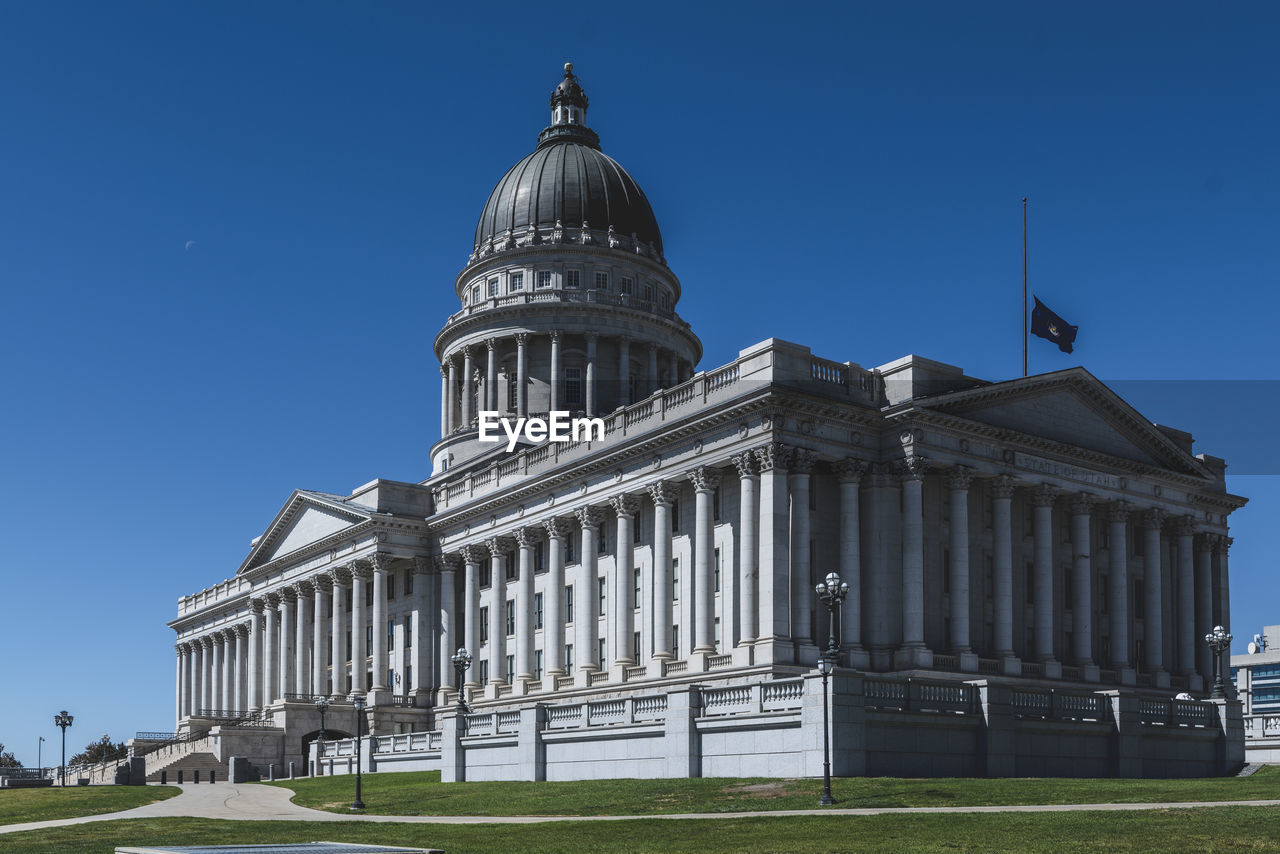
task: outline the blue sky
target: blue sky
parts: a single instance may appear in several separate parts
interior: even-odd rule
[[[532,149],[563,61],[572,59],[591,98],[590,125],[646,190],[662,225],[668,260],[685,285],[680,310],[704,339],[708,367],[769,336],[803,342],[825,357],[875,366],[912,351],[996,380],[1019,372],[1020,197],[1031,197],[1031,290],[1081,330],[1073,357],[1033,339],[1033,372],[1081,364],[1105,380],[1128,380],[1124,393],[1150,417],[1196,433],[1200,450],[1228,458],[1231,490],[1253,499],[1233,520],[1233,608],[1237,648],[1266,622],[1280,622],[1268,543],[1280,504],[1280,460],[1265,448],[1277,413],[1276,274],[1280,260],[1280,171],[1274,43],[1280,12],[1273,4],[1089,3],[735,4],[566,7],[396,3],[7,4],[0,11],[0,324],[0,470],[4,549],[0,562],[0,740],[29,764],[61,707],[78,715],[68,744],[173,726],[173,617],[177,598],[228,576],[295,486],[344,493],[376,476],[421,480],[438,427],[439,376],[430,341],[455,303],[451,288],[487,193],[508,166]]]

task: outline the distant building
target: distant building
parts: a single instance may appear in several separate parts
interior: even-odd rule
[[[441,381],[441,439],[431,448],[432,474],[420,482],[375,480],[346,496],[296,490],[231,578],[178,600],[177,724],[184,733],[216,729],[222,751],[237,726],[252,724],[257,762],[302,762],[320,727],[313,700],[330,697],[329,736],[352,732],[352,695],[366,696],[377,767],[441,767],[447,779],[821,774],[821,704],[814,670],[830,628],[813,586],[833,569],[852,587],[840,615],[836,773],[1171,776],[1220,773],[1227,755],[1203,730],[1226,732],[1237,705],[1176,702],[1178,691],[1202,695],[1213,666],[1202,636],[1216,623],[1229,624],[1228,516],[1245,501],[1225,491],[1225,461],[1193,451],[1190,434],[1153,424],[1081,367],[994,383],[915,355],[870,369],[773,338],[745,348],[730,364],[699,371],[702,343],[676,311],[683,287],[667,263],[657,220],[642,190],[586,126],[587,96],[568,67],[535,150],[505,173],[484,205],[468,263],[452,284],[459,305],[433,340]],[[521,438],[514,451],[479,440],[480,412],[526,419],[558,410],[601,419],[604,437],[557,443]],[[768,312],[824,310],[820,294],[783,282]],[[415,367],[378,366],[376,383],[413,395],[422,380]],[[450,658],[463,645],[475,656],[459,685]],[[475,712],[462,723],[452,713],[460,690]],[[851,322],[901,323],[907,317],[851,318]]]
[[[1280,764],[1280,625],[1267,626],[1248,644],[1249,653],[1231,656],[1231,678],[1243,707],[1243,721],[1247,761],[1254,763]]]

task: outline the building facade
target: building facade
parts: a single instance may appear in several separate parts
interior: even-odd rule
[[[1247,654],[1231,655],[1231,682],[1242,704],[1248,761],[1256,763],[1280,764],[1280,625],[1264,626],[1249,645]]]
[[[836,627],[842,656],[836,684],[872,709],[902,684],[901,715],[919,685],[956,686],[955,701],[970,711],[1032,705],[1069,691],[1117,726],[1132,702],[1147,702],[1151,718],[1185,715],[1190,727],[1222,733],[1231,704],[1177,712],[1175,693],[1203,694],[1213,667],[1202,636],[1215,624],[1229,625],[1228,516],[1245,501],[1226,492],[1224,460],[1193,452],[1191,435],[1151,423],[1081,367],[995,383],[968,376],[959,368],[911,355],[874,369],[819,357],[803,346],[772,338],[746,348],[729,364],[700,371],[701,342],[677,310],[683,287],[667,263],[656,218],[638,183],[605,153],[586,121],[588,99],[568,65],[535,150],[505,173],[483,207],[469,261],[453,285],[459,306],[434,340],[441,376],[441,438],[431,449],[432,475],[420,482],[375,480],[344,496],[296,490],[231,578],[179,600],[177,619],[177,725],[184,733],[252,725],[280,732],[279,760],[302,761],[319,728],[313,700],[324,695],[350,720],[350,696],[365,695],[368,730],[393,747],[423,733],[420,747],[459,779],[465,740],[491,738],[481,776],[607,776],[608,763],[570,755],[548,772],[553,740],[510,741],[509,750],[543,751],[543,766],[503,759],[501,731],[554,726],[558,708],[617,712],[643,730],[635,708],[685,709],[688,726],[665,723],[662,738],[688,744],[690,727],[704,745],[673,765],[637,764],[632,773],[654,775],[742,770],[705,721],[709,691],[727,691],[760,716],[792,714],[797,756],[812,748],[814,726],[801,710],[818,656],[833,629],[813,586],[833,570],[851,586]],[[480,417],[543,418],[556,411],[599,420],[602,434],[559,441],[482,442]],[[853,772],[916,769],[869,761],[851,745],[869,731],[836,715]],[[1038,773],[1035,762],[992,765],[969,756],[941,773]],[[1149,773],[1214,773],[1213,761],[1196,759]],[[1064,736],[1058,773],[1097,771],[1071,765],[1071,738]],[[459,682],[450,658],[460,646],[475,656]],[[460,696],[472,706],[472,735],[454,708]],[[818,774],[806,759],[771,767]]]

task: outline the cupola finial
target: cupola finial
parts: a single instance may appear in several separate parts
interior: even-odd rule
[[[539,137],[540,143],[553,139],[563,139],[572,138],[576,141],[585,143],[598,148],[598,138],[586,125],[586,114],[588,106],[588,99],[578,79],[574,74],[572,62],[564,62],[564,77],[553,91],[549,101],[552,112],[551,124]]]

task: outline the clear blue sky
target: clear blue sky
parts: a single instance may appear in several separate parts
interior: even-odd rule
[[[0,9],[0,188],[2,573],[0,577],[0,740],[29,764],[61,707],[78,716],[68,743],[173,726],[173,618],[177,598],[227,577],[294,487],[346,492],[376,476],[421,480],[438,430],[439,377],[430,342],[455,302],[450,285],[468,255],[476,218],[493,183],[535,144],[562,62],[572,59],[591,97],[590,124],[649,194],[686,296],[679,309],[705,341],[707,367],[770,335],[802,342],[827,357],[873,366],[913,351],[997,380],[1019,371],[1020,197],[1031,196],[1032,290],[1081,330],[1073,357],[1033,339],[1033,372],[1081,364],[1103,379],[1136,380],[1125,392],[1150,417],[1196,433],[1200,449],[1229,459],[1231,489],[1253,499],[1234,519],[1233,606],[1237,647],[1265,622],[1280,622],[1271,552],[1280,494],[1271,425],[1277,413],[1276,274],[1280,257],[1277,8],[1274,4],[1088,3],[735,4],[615,6],[299,3],[86,3],[11,3]]]

